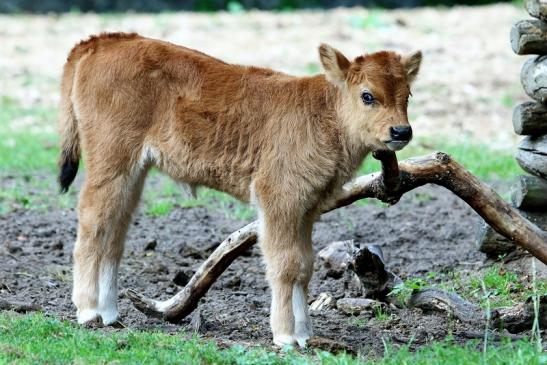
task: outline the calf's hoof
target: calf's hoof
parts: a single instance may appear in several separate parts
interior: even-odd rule
[[[295,339],[292,335],[274,335],[273,340],[274,344],[278,347],[283,348],[287,346],[293,346],[297,343]]]
[[[81,324],[94,323],[98,321],[102,321],[101,317],[97,311],[96,309],[86,309],[82,310],[78,310],[77,313],[77,320],[78,324]]]
[[[86,325],[88,324],[93,325],[108,326],[117,324],[119,321],[119,316],[117,311],[99,311],[95,309],[85,309],[77,312],[77,320],[78,324],[82,324]]]

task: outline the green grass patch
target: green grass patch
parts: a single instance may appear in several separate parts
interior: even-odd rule
[[[486,145],[482,145],[463,140],[455,142],[445,140],[431,141],[430,139],[416,138],[404,149],[396,154],[399,160],[430,154],[434,151],[441,151],[447,153],[456,161],[462,165],[473,174],[482,179],[487,180],[505,180],[512,179],[517,175],[523,172],[513,157],[512,150],[502,149],[494,149]],[[381,166],[379,162],[370,156],[364,162],[359,170],[359,174],[365,174],[381,170]]]
[[[55,133],[56,123],[56,110],[52,108],[34,107],[24,108],[8,96],[1,96],[0,101],[0,143],[0,169],[2,175],[11,175],[20,176],[45,171],[54,171],[58,156],[58,138]]]
[[[220,349],[212,342],[202,340],[196,337],[189,338],[181,333],[171,335],[158,332],[148,332],[125,330],[105,333],[82,328],[65,321],[61,321],[39,314],[26,315],[22,316],[5,312],[0,314],[0,364],[30,364],[41,363],[64,364],[72,363],[85,364],[109,363],[126,364],[270,364],[366,364],[393,365],[397,364],[430,365],[485,364],[536,365],[545,364],[547,357],[536,344],[526,341],[511,343],[504,343],[498,347],[487,346],[484,353],[475,341],[464,345],[451,344],[449,340],[424,346],[414,353],[406,347],[396,348],[386,343],[384,356],[379,359],[364,356],[354,357],[346,354],[334,355],[326,352],[310,350],[307,354],[289,350],[281,354],[276,354],[267,349],[257,347],[248,349],[241,346],[235,346],[225,349]]]
[[[442,274],[431,271],[426,277],[409,278],[394,288],[389,295],[395,297],[400,304],[407,303],[414,290],[421,290],[428,287],[436,287],[443,290],[455,292],[461,295],[468,300],[477,304],[484,308],[510,307],[525,302],[529,297],[547,295],[547,282],[543,280],[534,281],[531,277],[516,274],[499,264],[495,264],[472,276],[463,278],[459,272],[450,272]]]

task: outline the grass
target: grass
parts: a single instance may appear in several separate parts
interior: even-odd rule
[[[416,365],[475,364],[539,365],[547,362],[547,356],[531,342],[504,343],[496,347],[488,346],[484,353],[475,341],[464,345],[452,344],[450,340],[425,346],[412,353],[407,345],[400,348],[387,344],[383,358],[374,358],[362,356],[355,357],[345,354],[335,355],[320,351],[311,351],[304,353],[289,350],[279,355],[268,349],[258,347],[247,349],[241,346],[237,346],[221,349],[212,342],[203,340],[180,333],[172,335],[156,332],[147,332],[128,330],[104,332],[87,330],[65,321],[60,321],[41,314],[18,315],[3,311],[0,315],[0,364],[29,364],[40,363],[63,364],[67,363],[90,364],[102,363],[135,364],[139,363],[154,364],[276,364],[377,364],[381,365],[410,364]]]
[[[514,306],[525,301],[529,298],[547,295],[547,281],[534,281],[532,277],[520,276],[497,263],[470,277],[462,278],[460,273],[449,272],[445,274],[431,273],[425,278],[411,278],[396,286],[389,295],[395,297],[400,304],[407,303],[413,291],[423,289],[427,287],[436,287],[440,289],[458,293],[468,300],[479,304],[483,308],[489,306],[493,308]]]

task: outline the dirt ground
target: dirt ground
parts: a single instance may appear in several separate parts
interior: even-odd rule
[[[405,197],[395,206],[387,208],[376,205],[350,206],[325,215],[315,226],[313,248],[317,251],[334,241],[352,239],[359,243],[375,243],[382,247],[390,270],[405,278],[424,276],[429,272],[457,271],[464,276],[477,271],[483,264],[484,256],[474,248],[474,229],[478,216],[449,192],[441,188],[427,187]],[[0,217],[2,248],[0,252],[0,297],[12,301],[32,302],[41,305],[48,314],[75,321],[75,311],[70,300],[72,251],[76,228],[76,212],[72,209],[49,212],[17,211]],[[190,276],[216,245],[246,222],[230,220],[223,214],[203,208],[178,209],[163,217],[150,217],[138,213],[130,229],[121,271],[120,291],[130,288],[154,298],[167,298],[181,288],[172,282],[180,271]],[[202,317],[201,335],[215,340],[222,344],[235,342],[248,345],[270,345],[270,334],[268,321],[269,295],[259,248],[255,246],[248,255],[238,258],[214,285],[198,307]],[[485,330],[480,325],[474,328],[439,313],[424,313],[416,309],[388,309],[390,319],[378,320],[372,310],[362,313],[357,317],[349,317],[334,308],[312,313],[316,335],[344,342],[364,354],[383,354],[383,340],[400,346],[411,341],[414,348],[434,340],[441,340],[451,333],[457,342],[469,340],[469,333],[480,333]],[[121,316],[124,324],[133,329],[157,329],[169,332],[184,331],[192,333],[191,318],[186,318],[179,326],[148,318],[134,309],[129,301],[120,295]],[[310,299],[316,298],[321,292],[328,292],[338,299],[356,295],[350,291],[344,291],[343,279],[330,278],[321,263],[316,260],[316,271],[311,282]],[[152,251],[144,249],[152,240],[158,244]]]
[[[80,40],[100,31],[135,31],[150,37],[158,38],[197,49],[230,62],[268,67],[298,75],[321,72],[316,48],[322,41],[335,46],[351,57],[367,52],[388,49],[404,52],[421,49],[425,57],[419,78],[414,87],[409,112],[415,136],[435,138],[465,138],[500,148],[513,149],[519,139],[512,130],[511,117],[513,106],[527,98],[520,85],[520,69],[527,58],[513,54],[508,40],[512,23],[528,16],[522,8],[507,3],[480,7],[424,8],[388,11],[354,8],[325,11],[261,12],[196,14],[192,13],[136,14],[75,14],[40,16],[0,16],[0,96],[9,96],[26,107],[56,107],[59,98],[58,87],[62,66],[71,47]],[[12,128],[55,130],[55,124],[45,124],[23,118],[12,122]]]

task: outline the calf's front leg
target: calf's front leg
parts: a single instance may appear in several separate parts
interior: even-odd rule
[[[280,347],[297,344],[304,347],[307,341],[313,334],[311,319],[308,313],[307,296],[308,285],[313,271],[313,253],[311,245],[311,235],[302,231],[305,227],[299,224],[294,226],[297,221],[287,222],[284,229],[279,229],[279,222],[270,222],[266,219],[264,228],[260,240],[267,267],[267,277],[271,288],[272,296],[270,322],[274,343]]]

